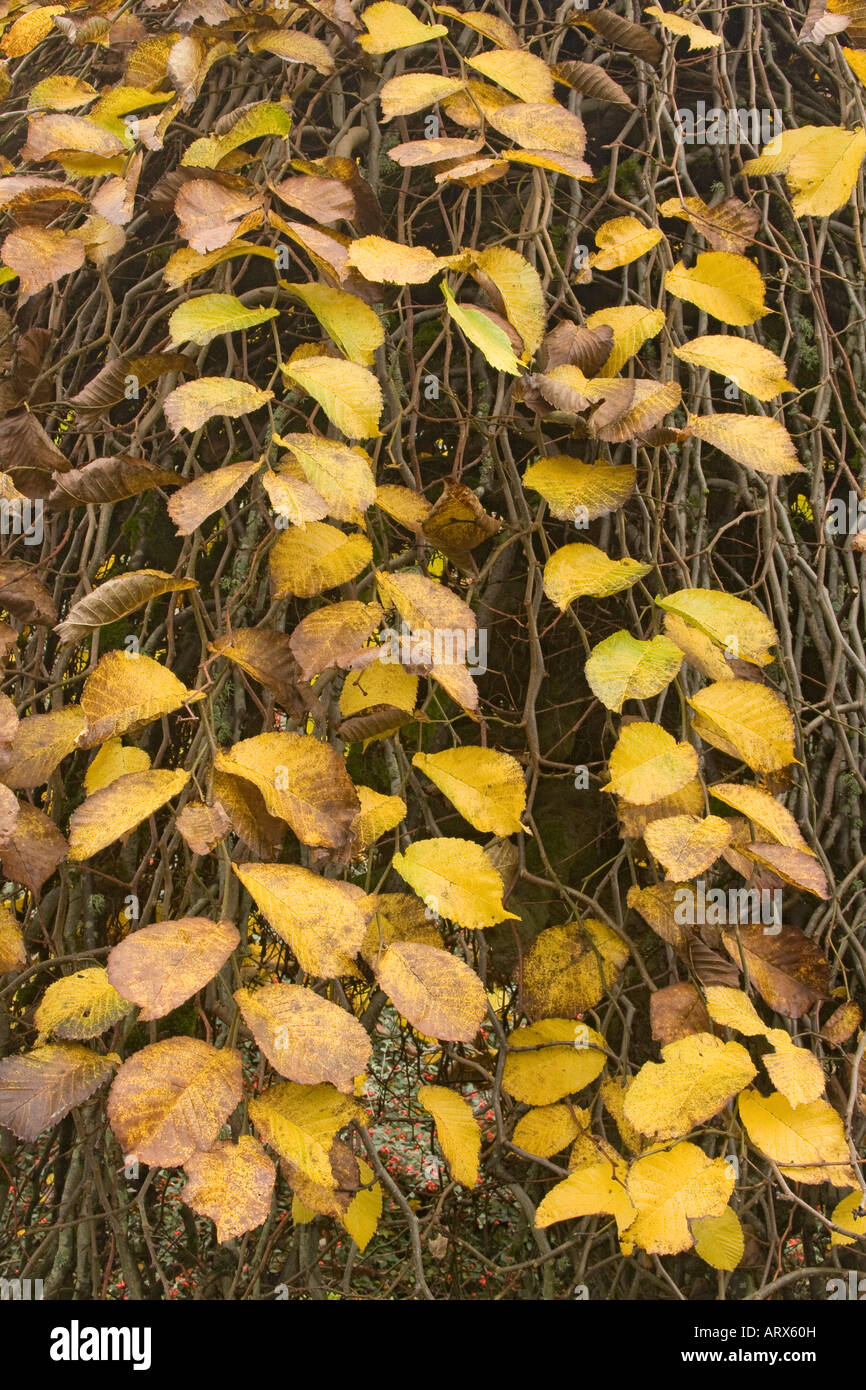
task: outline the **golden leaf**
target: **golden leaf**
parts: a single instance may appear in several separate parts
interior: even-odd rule
[[[504,885],[500,875],[479,844],[446,836],[435,839],[416,840],[402,853],[393,855],[392,867],[435,912],[467,930],[479,930],[508,919],[519,920],[517,915],[505,909],[502,903]]]
[[[509,1035],[507,1052],[502,1079],[502,1088],[517,1101],[534,1106],[544,1106],[555,1103],[567,1095],[581,1090],[599,1075],[605,1064],[604,1040],[599,1034],[585,1025],[566,1019],[549,1018],[527,1026],[521,1026]]]
[[[210,1149],[223,1124],[242,1098],[242,1067],[240,1054],[228,1048],[217,1049],[192,1037],[176,1037],[146,1046],[124,1062],[111,1087],[107,1109],[109,1122],[124,1154],[156,1167],[180,1166],[196,1151]]]
[[[337,1004],[321,997],[314,990],[291,984],[268,984],[259,990],[238,989],[234,996],[246,1024],[271,1066],[290,1080],[309,1085],[328,1081],[345,1094],[352,1094],[354,1079],[366,1070],[372,1048],[368,1033],[353,1016]]]
[[[201,917],[189,917],[174,921],[163,921],[140,929],[129,935],[109,952],[107,969],[109,982],[125,997],[141,1007],[140,1020],[154,1020],[165,1016],[209,983],[218,973],[240,943],[240,935],[229,920],[212,921]]]
[[[311,975],[324,978],[335,977],[352,972],[352,960],[357,954],[364,939],[370,913],[346,890],[351,886],[323,878],[299,865],[249,863],[241,866],[233,864],[233,869],[274,930],[289,946],[302,969]]]
[[[79,861],[92,857],[117,839],[123,837],[182,790],[189,780],[189,774],[183,771],[151,770],[121,775],[105,787],[89,796],[73,813],[70,822],[68,859]]]
[[[395,1007],[418,1032],[445,1041],[473,1042],[487,1011],[487,997],[480,979],[470,967],[447,951],[414,941],[396,940],[386,949],[378,961],[376,975],[379,985],[388,995]]]
[[[418,1091],[418,1103],[435,1119],[436,1137],[445,1157],[452,1180],[469,1188],[475,1186],[479,1177],[479,1162],[481,1143],[480,1127],[470,1104],[466,1098],[447,1087],[423,1084]]]
[[[218,1244],[238,1238],[261,1225],[269,1215],[276,1174],[274,1167],[259,1143],[251,1135],[241,1135],[237,1142],[218,1140],[209,1151],[192,1153],[183,1163],[187,1181],[179,1196],[199,1215],[208,1217],[216,1223]]]
[[[95,1037],[106,1031],[131,1011],[132,1005],[127,999],[121,996],[110,981],[104,968],[96,967],[78,971],[60,979],[47,988],[36,1010],[35,1021],[40,1035],[47,1036],[52,1034],[60,1038],[80,1041]]]
[[[658,1140],[681,1137],[716,1114],[755,1077],[756,1070],[746,1049],[736,1042],[724,1042],[708,1033],[693,1033],[662,1048],[663,1063],[646,1062],[633,1079],[624,1103],[625,1118],[640,1132]]]

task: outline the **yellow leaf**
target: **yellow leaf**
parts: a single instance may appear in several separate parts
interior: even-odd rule
[[[164,267],[163,276],[167,285],[171,288],[177,288],[191,279],[228,260],[244,256],[256,256],[275,261],[278,255],[273,248],[254,244],[241,240],[235,240],[207,253],[198,252],[188,247],[183,247],[173,253]]]
[[[673,35],[687,37],[689,41],[689,51],[710,49],[721,45],[722,41],[721,35],[716,34],[699,25],[685,19],[678,15],[667,13],[657,6],[646,6],[644,12],[654,17]]]
[[[379,437],[379,423],[383,407],[382,392],[376,377],[366,368],[354,362],[342,361],[331,357],[315,355],[292,359],[282,367],[283,374],[297,384],[320,405],[330,420],[343,434],[352,439]]]
[[[27,959],[23,933],[10,908],[4,903],[0,903],[0,976],[14,970],[17,966],[25,964]]]
[[[526,258],[506,247],[493,247],[481,251],[476,260],[477,269],[491,281],[501,296],[507,318],[523,341],[524,347],[523,360],[529,361],[540,345],[545,331],[545,304],[543,287],[539,274]]]
[[[261,793],[269,812],[287,822],[303,844],[339,849],[352,837],[352,825],[360,807],[343,758],[331,745],[312,736],[289,732],[278,732],[259,735],[236,743],[227,752],[217,751],[213,765],[219,771],[239,776],[253,783]]]
[[[745,763],[754,771],[764,773],[778,771],[797,761],[794,754],[794,728],[791,713],[782,698],[769,688],[750,680],[718,681],[695,694],[688,702],[697,713],[693,724],[695,733],[714,747]]]
[[[399,615],[413,632],[454,634],[459,633],[473,634],[476,630],[476,618],[468,604],[443,585],[423,575],[404,571],[392,574],[378,570],[375,577],[383,605],[396,608]]]
[[[770,665],[774,658],[769,648],[779,642],[774,626],[756,605],[719,590],[695,588],[681,590],[656,600],[657,604],[667,612],[672,613],[698,628],[726,650],[727,655],[761,666]]]
[[[78,77],[60,74],[38,81],[28,92],[28,109],[41,107],[57,111],[65,111],[89,104],[99,95],[97,89],[89,83]]]
[[[465,12],[447,4],[433,4],[434,13],[442,14],[466,26],[488,38],[498,47],[518,49],[522,47],[520,39],[512,27],[504,20],[487,12],[473,11]]]
[[[409,941],[440,948],[443,944],[441,933],[429,919],[427,910],[422,902],[412,894],[396,893],[384,893],[375,895],[376,911],[369,924],[361,950],[362,957],[375,969],[383,950],[395,941]]]
[[[288,944],[302,969],[311,975],[324,978],[336,977],[348,973],[364,939],[370,912],[353,896],[345,891],[349,886],[334,880],[326,879],[299,865],[249,863],[232,867],[275,932]]]
[[[303,300],[338,347],[350,361],[363,366],[373,366],[375,350],[384,343],[384,327],[378,314],[359,297],[334,287],[315,283],[290,283],[280,280],[281,288]]]
[[[569,455],[544,456],[527,469],[523,477],[524,486],[539,493],[550,505],[551,514],[558,519],[588,522],[621,507],[634,491],[636,475],[633,465],[587,464]]]
[[[394,854],[392,867],[435,912],[467,930],[482,929],[508,919],[519,920],[517,915],[506,910],[502,903],[503,883],[502,878],[480,845],[474,842],[446,837],[415,841],[402,853]]]
[[[412,760],[413,765],[425,773],[461,814],[477,830],[505,837],[523,830],[520,819],[526,805],[526,791],[523,771],[519,763],[511,756],[493,749],[466,745],[433,754],[417,753]]]
[[[734,326],[748,326],[771,312],[764,307],[765,286],[758,267],[744,256],[725,251],[699,252],[694,266],[688,269],[681,260],[665,274],[664,284],[667,291],[727,324]]]
[[[215,977],[240,943],[240,935],[229,920],[212,921],[201,917],[189,917],[174,921],[163,921],[134,931],[110,951],[108,961],[108,978],[113,986],[141,1008],[140,1019],[147,1021],[162,1018],[203,988]]]
[[[768,401],[785,392],[797,389],[785,378],[785,365],[775,353],[747,339],[729,335],[707,335],[692,340],[679,348],[674,348],[674,355],[683,361],[699,367],[705,367],[732,380],[742,389],[762,401]]]
[[[13,789],[34,788],[46,782],[65,757],[74,751],[85,726],[85,714],[80,706],[68,705],[45,714],[30,715],[17,723],[8,753],[8,762],[0,772],[4,784]]]
[[[184,771],[151,770],[121,775],[109,785],[87,797],[71,816],[68,858],[73,861],[81,861],[92,857],[117,839],[123,837],[182,790],[188,782],[190,774]]]
[[[548,66],[541,58],[522,50],[508,50],[498,49],[477,54],[465,60],[468,66],[525,102],[532,103],[553,103],[553,77]]]
[[[362,1186],[352,1199],[342,1219],[343,1225],[362,1253],[366,1248],[376,1231],[383,1207],[383,1197],[381,1185],[377,1182],[373,1182],[373,1169],[359,1157],[358,1162],[359,1176]]]
[[[817,1099],[807,1104],[794,1106],[778,1091],[765,1098],[752,1089],[741,1094],[738,1102],[740,1118],[753,1145],[768,1158],[778,1164],[783,1175],[795,1181],[809,1183],[829,1182],[836,1186],[852,1186],[856,1183],[841,1117],[825,1100]]]
[[[341,442],[309,434],[291,434],[281,437],[281,444],[287,448],[298,462],[307,480],[328,505],[329,513],[337,519],[356,523],[362,520],[362,513],[376,501],[376,486],[369,456],[363,450],[357,451]]]
[[[227,132],[219,136],[208,136],[195,140],[184,153],[180,164],[200,169],[216,169],[225,157],[248,142],[268,136],[286,137],[291,130],[292,120],[288,112],[279,104],[262,101],[251,106],[241,107],[240,113]]]
[[[545,595],[563,612],[574,599],[584,596],[607,597],[630,587],[649,572],[653,566],[640,563],[627,557],[614,561],[596,546],[582,543],[573,543],[565,546],[554,552],[545,565],[543,581]]]
[[[447,35],[447,27],[441,24],[429,25],[422,22],[403,4],[393,3],[389,0],[379,0],[362,11],[361,17],[368,32],[358,36],[357,42],[368,54],[379,55],[406,48]]]
[[[348,249],[348,263],[356,268],[363,277],[371,282],[404,285],[426,283],[437,273],[451,265],[455,258],[450,256],[438,256],[424,246],[410,246],[374,235],[368,235],[350,242]]]
[[[637,1158],[630,1166],[626,1182],[627,1189],[638,1215],[623,1237],[623,1253],[630,1254],[634,1244],[651,1254],[668,1255],[690,1249],[695,1242],[688,1221],[698,1218],[722,1215],[734,1186],[733,1168],[720,1158],[710,1160],[696,1144],[681,1141],[671,1149]]]
[[[216,415],[236,418],[259,409],[273,398],[273,393],[243,382],[224,377],[203,377],[176,387],[167,397],[162,405],[175,437],[183,430],[197,431]]]
[[[231,500],[259,469],[260,459],[248,462],[223,465],[178,488],[168,503],[167,510],[180,535],[190,535],[214,512],[226,506]]]
[[[132,1010],[132,1004],[119,994],[110,981],[104,968],[97,967],[78,971],[60,979],[47,988],[36,1010],[35,1021],[40,1034],[44,1036],[52,1034],[60,1038],[80,1041],[95,1037],[106,1031]]]
[[[848,201],[855,187],[866,150],[866,133],[861,126],[850,132],[844,127],[825,126],[804,126],[796,130],[784,131],[769,142],[758,158],[747,161],[743,166],[743,172],[750,175],[783,172],[793,193],[792,208],[795,217],[812,216],[826,217],[843,207]]]
[[[247,309],[236,296],[229,294],[205,294],[186,301],[173,311],[169,319],[170,346],[174,347],[186,342],[193,342],[199,345],[206,345],[215,338],[224,334],[252,328],[278,316],[279,312],[276,308]]]
[[[326,1082],[311,1087],[288,1081],[270,1087],[247,1104],[250,1118],[264,1141],[284,1159],[298,1168],[315,1183],[331,1189],[338,1185],[329,1157],[331,1146],[338,1132],[353,1119],[363,1123],[366,1117],[362,1107],[352,1098],[342,1094]]]
[[[745,1251],[745,1238],[739,1218],[729,1205],[720,1215],[694,1219],[690,1223],[695,1242],[695,1253],[715,1270],[733,1271],[739,1264]]]
[[[519,365],[505,331],[478,309],[470,305],[457,303],[448,285],[444,281],[440,287],[445,300],[448,313],[465,335],[482,353],[489,364],[497,370],[516,376],[520,375]]]
[[[470,1104],[461,1094],[442,1086],[422,1085],[418,1091],[418,1102],[435,1119],[436,1137],[443,1152],[453,1181],[470,1188],[478,1182],[481,1139],[480,1127]]]
[[[584,1024],[565,1019],[549,1018],[530,1025],[522,1026],[510,1034],[502,1081],[502,1088],[516,1100],[531,1106],[544,1106],[555,1103],[567,1095],[581,1090],[599,1075],[605,1064],[604,1040],[599,1034]]]
[[[567,1147],[590,1123],[590,1111],[563,1104],[556,1104],[531,1109],[517,1121],[511,1140],[515,1146],[539,1158],[550,1158]]]
[[[413,941],[395,941],[383,953],[376,968],[377,981],[399,1012],[421,1033],[444,1041],[473,1042],[487,1011],[487,996],[478,975],[461,960],[442,949]]]
[[[866,1199],[862,1190],[859,1186],[837,1204],[832,1213],[831,1220],[851,1233],[846,1236],[834,1231],[831,1237],[831,1245],[843,1246],[855,1244],[855,1236],[866,1237]]]
[[[774,1046],[774,1052],[766,1054],[762,1059],[775,1089],[794,1107],[816,1101],[824,1093],[826,1081],[820,1062],[811,1052],[793,1044],[788,1033],[783,1029],[772,1029],[767,1032],[767,1036]]]
[[[386,832],[393,829],[404,820],[408,812],[407,804],[401,797],[382,794],[366,786],[357,786],[356,790],[361,806],[356,829],[358,848],[362,850],[372,845]]]
[[[630,1227],[636,1216],[636,1210],[624,1184],[625,1163],[615,1164],[604,1157],[598,1162],[581,1167],[549,1190],[537,1208],[535,1222],[536,1228],[544,1228],[558,1221],[596,1214],[610,1214],[615,1217],[619,1231],[623,1232]]]
[[[7,58],[19,58],[28,54],[49,35],[57,32],[53,22],[54,16],[66,12],[66,5],[39,6],[28,11],[12,23],[0,42],[0,49]]]
[[[163,594],[181,592],[197,588],[197,582],[192,579],[177,578],[163,571],[150,569],[128,572],[106,580],[84,597],[72,605],[65,619],[54,628],[63,641],[78,641],[95,629],[117,621]]]
[[[720,1025],[731,1028],[747,1036],[758,1036],[766,1034],[766,1026],[760,1018],[751,1002],[743,991],[735,988],[711,985],[705,988],[706,1005],[710,1018]]]
[[[181,1192],[181,1199],[198,1214],[215,1221],[218,1244],[238,1238],[261,1225],[269,1215],[276,1174],[273,1164],[255,1138],[243,1134],[237,1141],[218,1140],[209,1151],[193,1153],[183,1164],[188,1181]]]
[[[585,667],[585,676],[594,695],[609,709],[620,712],[625,702],[632,699],[646,700],[663,691],[679,671],[682,661],[682,652],[665,636],[657,636],[648,641],[638,641],[625,630],[620,630],[594,647]]]
[[[634,216],[623,216],[606,221],[596,231],[595,240],[598,251],[588,257],[588,267],[604,271],[613,269],[629,264],[645,254],[663,239],[660,229],[646,227]]]
[[[679,1138],[716,1114],[755,1077],[756,1070],[746,1049],[736,1042],[724,1043],[709,1033],[697,1032],[661,1047],[663,1063],[646,1062],[633,1079],[624,1103],[624,1113],[627,1120],[642,1133],[659,1140]]]
[[[665,323],[665,316],[661,310],[647,308],[642,305],[627,305],[598,310],[587,318],[586,325],[590,330],[607,325],[613,330],[614,340],[610,355],[598,373],[604,377],[614,376],[640,349],[646,341],[658,335]]]
[[[269,557],[271,579],[275,598],[283,598],[291,596],[312,597],[343,584],[354,578],[365,568],[372,558],[372,544],[362,532],[344,532],[320,520],[306,523],[304,530],[295,527],[278,535]]]
[[[333,56],[323,42],[308,34],[295,30],[276,29],[250,35],[247,42],[249,51],[255,53],[262,51],[275,54],[288,62],[310,65],[323,75],[328,76],[337,69]]]
[[[678,792],[697,775],[698,755],[692,745],[678,742],[658,724],[636,721],[624,726],[609,759],[610,782],[601,790],[623,797],[628,802],[639,805],[647,805]]]
[[[687,422],[693,436],[709,444],[744,466],[774,476],[783,476],[806,471],[798,459],[793,440],[781,422],[768,416],[750,416],[738,414],[713,414],[698,416],[690,414]]]
[[[329,1082],[342,1092],[352,1094],[355,1077],[365,1072],[372,1047],[367,1032],[349,1012],[308,988],[286,983],[267,984],[259,990],[237,989],[234,998],[257,1044],[275,1070],[290,1080],[308,1085]]]
[[[79,706],[87,718],[87,726],[78,740],[78,747],[91,748],[111,737],[137,731],[153,721],[183,706],[204,699],[204,692],[188,690],[167,667],[144,655],[115,650],[102,657],[85,682]]]
[[[432,74],[413,74],[399,75],[386,81],[379,92],[384,120],[390,120],[397,116],[413,114],[462,91],[465,85],[460,79]]]
[[[506,105],[489,113],[489,123],[499,132],[527,151],[564,156],[580,161],[585,151],[586,141],[585,127],[579,117],[555,103],[525,101]],[[495,250],[482,255],[496,254]]]
[[[523,990],[525,1010],[530,1018],[575,1018],[596,1005],[613,983],[628,958],[628,950],[614,933],[603,923],[590,917],[581,921],[544,929],[535,939],[523,960]]]
[[[108,1120],[125,1156],[156,1167],[174,1167],[183,1163],[197,1151],[211,1148],[221,1128],[243,1097],[241,1054],[227,1047],[219,1049],[192,1037],[180,1036],[145,1046],[123,1063],[111,1087],[107,1108]]]
[[[788,809],[762,788],[748,785],[720,782],[709,787],[710,794],[751,820],[758,833],[758,841],[768,840],[810,854],[812,853],[802,835],[793,816]]]
[[[689,814],[657,819],[647,826],[644,833],[644,840],[651,854],[664,866],[667,879],[686,880],[704,873],[714,863],[731,842],[732,830],[728,820],[711,815],[700,818]]]

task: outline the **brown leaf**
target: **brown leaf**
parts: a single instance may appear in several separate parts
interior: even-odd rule
[[[821,1028],[821,1036],[827,1040],[831,1045],[839,1047],[847,1041],[862,1024],[862,1012],[859,1006],[853,1001],[849,1000],[841,1004],[830,1016]]]
[[[641,26],[625,19],[606,8],[592,10],[589,14],[583,15],[580,11],[570,17],[570,23],[589,27],[613,46],[621,48],[636,55],[649,64],[659,65],[663,54],[663,46],[654,36]]]
[[[748,841],[734,846],[740,853],[770,871],[781,881],[808,892],[824,900],[828,899],[830,895],[826,876],[819,862],[813,854],[802,849],[769,842]]]
[[[291,650],[300,668],[300,678],[307,681],[332,666],[348,668],[383,619],[382,609],[377,603],[365,604],[350,600],[342,603],[333,603],[310,614],[299,623],[289,638]]]
[[[179,487],[184,481],[179,475],[158,467],[145,459],[126,455],[97,458],[83,467],[75,469],[54,480],[54,487],[48,498],[49,506],[58,511],[69,510],[77,506],[119,501],[158,487]],[[0,439],[2,439],[2,424],[0,424]]]
[[[447,556],[453,553],[461,554],[474,548],[501,530],[502,521],[487,514],[475,493],[465,485],[446,479],[443,485],[443,491],[422,522],[423,535]]]
[[[109,1059],[75,1042],[38,1047],[23,1055],[8,1057],[0,1062],[0,1122],[25,1142],[33,1143],[42,1133],[55,1125],[74,1108],[86,1100],[110,1078],[113,1068]]]
[[[758,925],[740,925],[736,930],[722,931],[724,947],[735,963],[740,963],[740,943],[751,981],[765,1002],[777,1012],[792,1018],[800,1017],[819,1001],[829,996],[829,963],[815,944],[798,928],[782,925],[780,930]]]
[[[631,107],[635,105],[624,89],[609,76],[599,64],[568,60],[553,65],[551,69],[555,79],[591,99]]]
[[[266,860],[275,859],[279,853],[286,833],[285,823],[268,812],[262,795],[252,783],[214,768],[211,783],[212,796],[225,808],[234,832],[253,853]]]
[[[290,984],[269,984],[258,990],[238,989],[234,996],[245,1022],[268,1061],[279,1073],[290,1080],[310,1085],[326,1081],[348,1094],[352,1093],[355,1078],[365,1071],[372,1048],[368,1035],[357,1019],[338,1005],[323,998],[313,990]]]
[[[711,1023],[702,999],[695,986],[688,982],[681,982],[653,992],[650,998],[650,1020],[653,1039],[665,1045],[694,1033],[711,1032]]]
[[[34,569],[20,561],[10,560],[0,560],[0,608],[7,610],[22,623],[52,626],[57,622],[57,615],[51,595],[37,577]]]
[[[48,496],[54,481],[52,471],[64,473],[70,468],[69,462],[55,445],[34,415],[29,410],[18,414],[10,414],[0,421],[0,469],[9,473],[15,485],[28,497],[41,498]]]
[[[55,630],[64,642],[76,642],[97,628],[117,621],[161,595],[198,588],[198,582],[192,579],[178,579],[163,571],[145,569],[110,578],[73,605],[64,620],[56,626]]]
[[[395,732],[405,724],[415,722],[418,717],[412,713],[394,706],[379,704],[368,707],[361,713],[341,720],[336,727],[336,732],[345,743],[354,743],[373,738],[387,731]]]
[[[85,258],[85,247],[82,241],[60,229],[29,226],[9,232],[0,249],[3,260],[19,277],[19,304],[82,266]]]
[[[214,178],[195,178],[183,184],[176,196],[174,207],[179,221],[179,233],[195,251],[203,253],[222,247],[261,220],[262,194],[251,188],[247,191],[225,188]]]
[[[191,801],[186,804],[176,818],[176,827],[193,853],[199,855],[206,855],[221,841],[231,828],[231,820],[218,800],[212,805]]]
[[[27,140],[21,151],[21,159],[27,162],[44,162],[53,158],[57,153],[70,151],[81,152],[107,158],[124,152],[125,146],[122,140],[87,118],[65,113],[53,113],[31,117],[28,124]]]
[[[123,355],[110,360],[98,373],[69,403],[81,413],[88,412],[103,413],[125,399],[130,378],[135,378],[135,389],[139,391],[164,374],[177,372],[195,376],[197,369],[193,360],[181,354],[169,353],[155,353],[144,355]]]
[[[123,1064],[110,1089],[107,1108],[109,1123],[124,1153],[152,1166],[167,1167],[182,1165],[194,1152],[211,1148],[221,1127],[243,1097],[241,1054],[227,1048],[218,1049],[192,1037],[176,1037],[143,1047]]]
[[[710,947],[698,937],[692,937],[688,943],[687,956],[695,975],[704,987],[718,985],[736,988],[739,984],[740,972],[738,968]]]
[[[265,626],[233,629],[231,636],[223,636],[210,643],[208,650],[216,656],[220,656],[232,661],[254,679],[272,691],[277,699],[293,717],[301,717],[304,707],[298,696],[297,685],[300,678],[300,671],[292,649],[290,638],[283,633]]]
[[[140,1019],[144,1021],[162,1018],[200,990],[214,978],[240,943],[239,933],[230,921],[224,920],[215,923],[205,918],[191,917],[173,921],[164,921],[140,929],[128,936],[109,952],[107,967],[109,981],[122,996],[141,1007]]]
[[[300,211],[317,222],[325,224],[343,220],[354,223],[356,211],[355,199],[350,187],[336,179],[327,179],[306,175],[299,175],[282,181],[273,186],[273,192],[287,205]]]
[[[18,815],[12,833],[0,845],[0,856],[4,876],[38,894],[42,886],[65,857],[69,847],[66,840],[44,813],[24,802],[20,802]]]

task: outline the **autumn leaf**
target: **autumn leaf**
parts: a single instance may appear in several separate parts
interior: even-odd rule
[[[141,1007],[140,1019],[149,1020],[164,1017],[213,979],[240,943],[240,936],[232,923],[226,920],[215,922],[199,917],[191,917],[176,921],[162,921],[133,932],[110,951],[107,965],[108,979],[122,995]]]
[[[137,1157],[141,1162],[160,1167],[174,1167],[186,1162],[195,1151],[210,1149],[226,1119],[242,1097],[242,1071],[240,1054],[228,1048],[218,1049],[193,1037],[175,1037],[145,1046],[126,1061],[116,1075],[108,1097],[108,1120],[124,1154]]]

